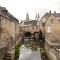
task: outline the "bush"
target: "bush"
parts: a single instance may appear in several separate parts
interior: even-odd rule
[[[22,44],[22,42],[19,42],[17,46],[15,46],[15,60],[18,60],[20,52],[19,54],[20,51],[20,48]]]

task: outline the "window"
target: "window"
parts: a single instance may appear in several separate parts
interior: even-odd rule
[[[60,22],[60,19],[58,19],[59,20]]]
[[[53,19],[51,19],[51,24],[53,24]]]
[[[34,30],[34,27],[31,28]]]
[[[49,24],[48,29],[48,33],[52,32],[51,31],[51,26]]]

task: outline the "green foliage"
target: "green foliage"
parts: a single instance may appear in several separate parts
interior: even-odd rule
[[[19,56],[19,49],[20,49],[19,45],[15,47],[15,60],[17,60]]]
[[[17,46],[15,46],[15,60],[18,60],[20,52],[20,48],[23,43],[21,42],[23,41],[19,42]]]
[[[45,48],[40,48],[41,56],[42,60],[49,60],[48,56],[47,56]]]

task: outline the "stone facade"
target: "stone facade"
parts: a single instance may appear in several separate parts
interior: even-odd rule
[[[13,17],[13,15],[11,15],[5,7],[0,7],[0,52],[1,52],[1,49],[4,49],[5,46],[7,48],[8,47],[10,50],[12,50],[12,45],[14,41],[16,41],[17,37],[19,33],[19,22],[18,19],[16,19],[15,17]],[[8,51],[7,50],[5,52],[7,53]],[[4,52],[2,52],[2,55]],[[2,60],[2,58],[0,60]],[[3,51],[3,50],[2,50]]]
[[[51,12],[51,16],[50,13],[46,13],[41,19],[41,20],[45,20],[46,21],[45,24],[45,32],[47,33],[51,32],[50,33],[58,34],[55,36],[59,36],[60,35],[59,31],[60,33],[60,27],[59,29],[60,21],[60,13],[54,13],[56,12],[52,13]]]
[[[20,26],[24,32],[26,32],[28,31],[32,33],[34,33],[34,32],[39,32],[39,29],[40,29],[40,25],[37,25],[37,23],[38,21],[37,20],[29,20],[29,24],[28,24],[28,21],[25,21],[25,22],[27,22],[26,24],[24,24],[23,25],[20,23]],[[34,22],[36,22],[36,24]],[[24,22],[24,21],[23,21]],[[34,24],[35,24],[35,25]]]
[[[59,57],[60,57],[60,53],[57,53],[60,52],[60,50],[59,49],[60,49],[60,37],[59,37],[60,36],[60,28],[59,27],[60,26],[60,13],[56,13],[55,11],[54,13],[51,13],[51,11],[48,13],[45,14],[41,19],[42,24],[41,25],[42,26],[42,31],[44,32],[44,35],[45,35],[45,48],[47,52],[47,54],[51,60],[60,60],[60,58]],[[59,46],[59,48],[57,48]],[[56,46],[57,46],[57,47]],[[56,47],[56,48],[55,48]],[[58,57],[59,56],[59,57]]]
[[[39,32],[40,28],[40,22],[39,15],[38,13],[38,18],[37,16],[35,20],[30,19],[32,20],[28,19],[27,21],[27,19],[29,15],[28,13],[26,16],[26,20],[20,22],[20,29],[21,27],[22,31],[27,32],[28,31],[32,33],[37,32]]]

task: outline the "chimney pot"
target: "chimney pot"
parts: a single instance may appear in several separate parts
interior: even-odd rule
[[[50,9],[49,14],[51,14],[51,10]]]
[[[56,14],[56,11],[54,11],[54,14]]]

